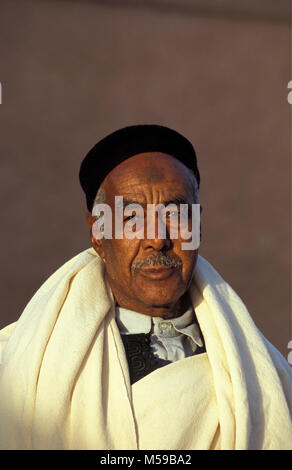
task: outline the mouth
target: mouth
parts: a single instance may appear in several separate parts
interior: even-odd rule
[[[162,266],[152,267],[154,266],[150,267],[144,267],[140,269],[140,273],[145,277],[154,280],[160,280],[169,278],[174,272],[177,269],[174,267]]]

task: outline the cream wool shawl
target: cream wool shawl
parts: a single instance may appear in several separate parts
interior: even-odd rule
[[[0,449],[140,449],[138,439],[126,359],[114,316],[114,301],[104,273],[104,264],[91,248],[75,256],[54,273],[39,289],[28,304],[18,321],[0,331],[2,362],[0,366]],[[190,289],[190,293],[199,323],[205,339],[208,359],[212,373],[219,419],[221,449],[292,449],[292,383],[291,370],[287,362],[257,329],[240,298],[205,259],[199,256]]]

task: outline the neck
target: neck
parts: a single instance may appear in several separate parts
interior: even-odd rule
[[[186,292],[175,304],[167,305],[146,305],[138,301],[133,301],[126,299],[118,298],[114,295],[116,301],[119,307],[123,308],[154,317],[160,317],[166,319],[175,318],[181,316],[189,308],[190,302],[189,296]]]

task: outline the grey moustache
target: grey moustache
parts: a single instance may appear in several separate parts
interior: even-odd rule
[[[162,253],[158,253],[160,254],[150,256],[143,261],[136,263],[131,266],[134,271],[138,271],[144,267],[159,266],[173,267],[176,268],[182,266],[182,261],[180,260],[175,260],[166,255]]]

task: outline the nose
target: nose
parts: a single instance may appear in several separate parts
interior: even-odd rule
[[[149,250],[161,251],[161,250],[169,248],[171,243],[170,240],[171,239],[165,239],[155,238],[151,239],[145,238],[142,242],[143,249],[147,251]]]
[[[155,221],[150,218],[149,222],[147,221],[146,227],[146,231],[144,239],[142,241],[142,247],[146,250],[153,250],[160,251],[169,248],[171,244],[171,242],[166,224],[163,223],[161,219],[160,220],[156,214]]]

